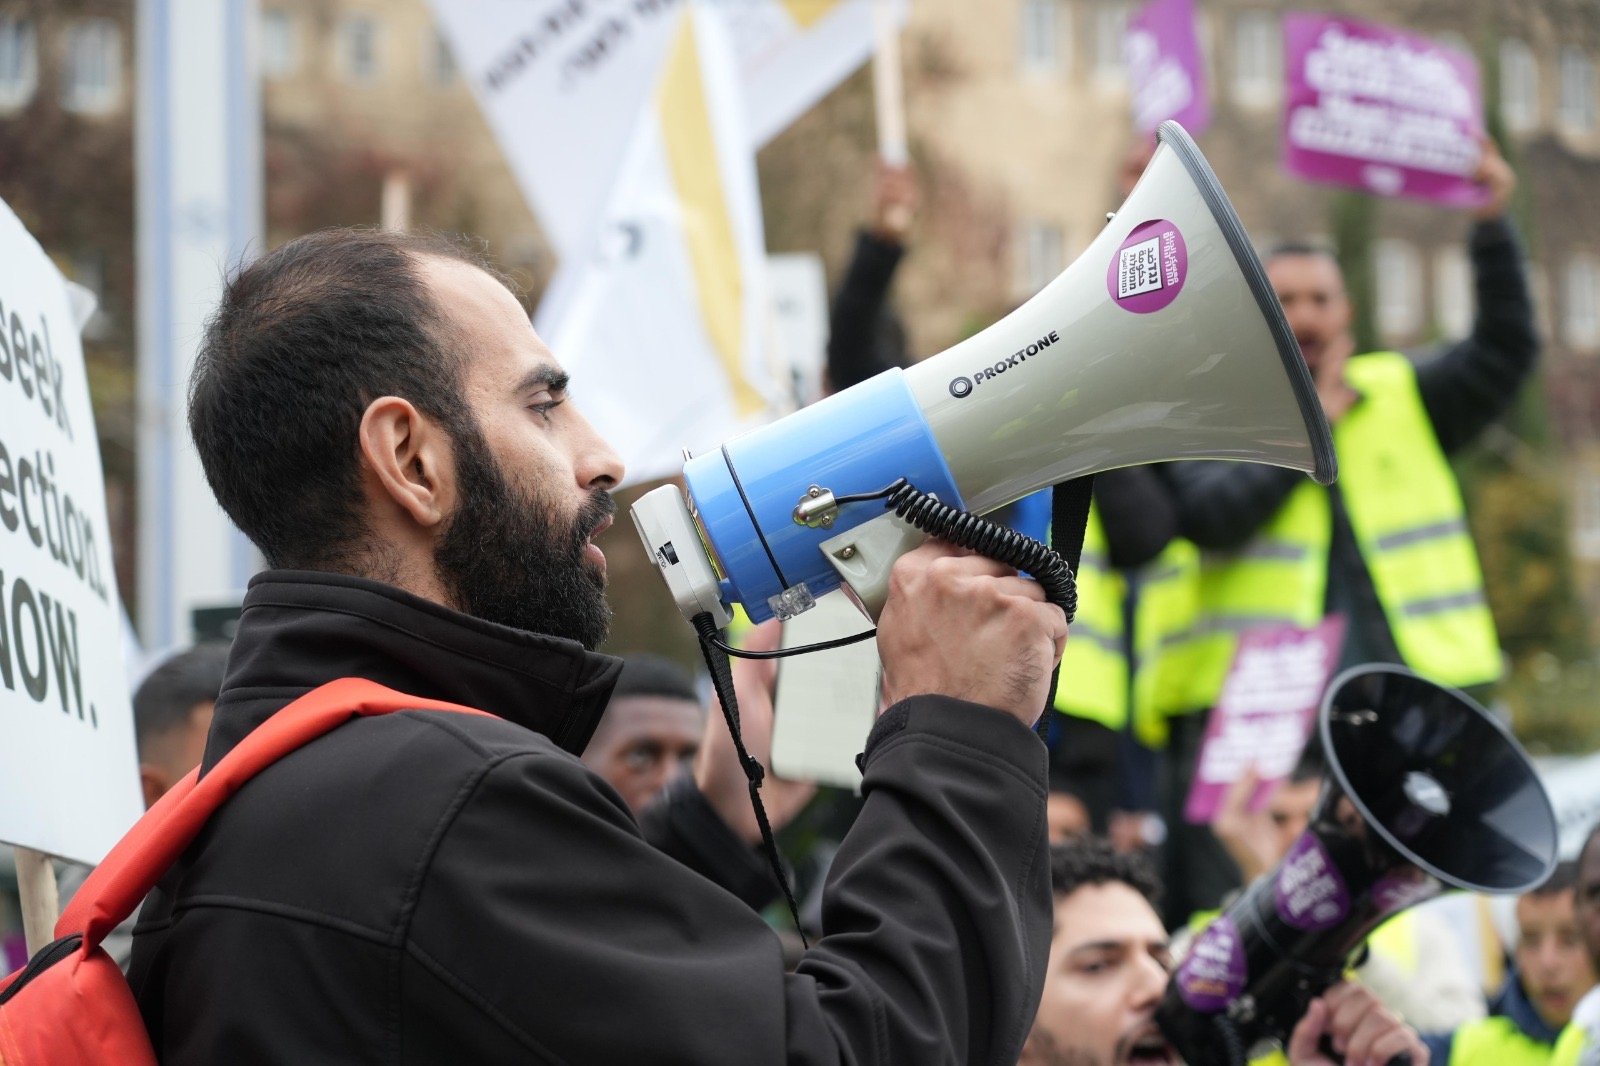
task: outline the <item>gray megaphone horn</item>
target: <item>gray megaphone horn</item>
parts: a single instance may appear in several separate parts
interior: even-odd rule
[[[685,616],[725,626],[736,603],[755,621],[792,616],[843,583],[875,617],[894,559],[938,527],[917,519],[923,508],[902,495],[886,515],[886,487],[903,482],[920,502],[936,498],[942,514],[986,514],[1051,485],[1103,470],[1178,459],[1234,459],[1296,468],[1326,485],[1336,476],[1332,439],[1306,365],[1250,242],[1210,167],[1183,128],[1168,121],[1159,131],[1157,150],[1139,183],[1087,251],[1035,297],[983,333],[903,371],[894,369],[689,460],[683,469],[688,498],[674,485],[656,489],[633,505],[635,524]]]

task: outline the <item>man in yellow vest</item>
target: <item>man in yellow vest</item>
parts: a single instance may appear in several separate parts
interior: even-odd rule
[[[1178,509],[1180,532],[1201,549],[1196,615],[1186,627],[1163,635],[1160,653],[1182,663],[1179,686],[1168,694],[1168,792],[1164,799],[1174,840],[1167,877],[1183,913],[1210,906],[1238,881],[1232,865],[1204,826],[1185,826],[1179,818],[1209,708],[1221,690],[1241,633],[1256,627],[1284,623],[1309,626],[1334,613],[1346,618],[1346,636],[1339,667],[1376,660],[1403,663],[1424,676],[1461,687],[1487,684],[1500,676],[1500,654],[1458,488],[1446,458],[1507,410],[1536,361],[1537,339],[1518,241],[1504,213],[1515,178],[1493,145],[1487,142],[1477,178],[1487,191],[1469,240],[1477,294],[1477,316],[1471,336],[1418,363],[1394,351],[1353,355],[1352,310],[1337,262],[1326,252],[1304,245],[1283,247],[1267,257],[1267,272],[1312,373],[1334,436],[1341,477],[1335,487],[1321,488],[1295,472],[1252,464],[1203,462],[1169,464],[1164,470]]]
[[[1518,928],[1514,952],[1516,967],[1492,1005],[1492,1015],[1442,1036],[1425,1038],[1438,1066],[1545,1066],[1551,1061],[1558,1033],[1567,1025],[1580,998],[1596,983],[1596,972],[1578,933],[1574,906],[1575,862],[1562,862],[1544,884],[1520,897],[1515,905]]]

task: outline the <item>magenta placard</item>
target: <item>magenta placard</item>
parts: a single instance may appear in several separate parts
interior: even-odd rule
[[[1480,74],[1473,56],[1417,35],[1383,25],[1298,12],[1285,17],[1285,64],[1284,167],[1292,176],[1358,188],[1383,196],[1404,196],[1455,205],[1474,205],[1483,202],[1485,192],[1469,178],[1478,164],[1483,127]]]
[[[1257,811],[1277,785],[1290,773],[1311,731],[1318,706],[1343,644],[1344,619],[1336,614],[1310,630],[1290,625],[1266,626],[1243,633],[1215,708],[1211,711],[1185,810],[1185,820],[1195,824],[1210,822],[1229,787],[1253,766],[1259,781],[1248,807]]]
[[[1196,136],[1209,125],[1211,117],[1195,26],[1193,0],[1151,0],[1130,17],[1125,44],[1135,128],[1143,133],[1153,132],[1164,120],[1175,120]]]

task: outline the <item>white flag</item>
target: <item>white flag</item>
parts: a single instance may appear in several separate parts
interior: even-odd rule
[[[683,8],[680,0],[433,0],[432,9],[512,168],[552,244],[561,256],[587,253],[619,175],[641,111],[653,89],[670,36]]]
[[[752,145],[759,148],[779,134],[870,58],[874,50],[874,6],[889,8],[897,24],[905,23],[906,0],[754,0],[717,5],[735,39]]]
[[[753,152],[746,141],[735,63],[724,25],[707,3],[692,3],[676,20],[654,92],[641,119],[593,254],[581,262],[568,261],[539,310],[535,326],[573,374],[580,404],[597,429],[624,457],[630,483],[669,475],[681,467],[681,449],[710,447],[732,433],[770,418],[776,389],[760,339],[767,309],[763,286],[764,240]]]

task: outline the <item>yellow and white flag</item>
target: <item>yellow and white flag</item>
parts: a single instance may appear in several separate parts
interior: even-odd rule
[[[652,94],[642,114],[593,252],[579,261],[568,260],[539,309],[536,327],[574,377],[578,401],[591,421],[623,456],[631,483],[668,475],[681,468],[681,448],[708,448],[735,431],[769,419],[777,392],[760,343],[767,305],[763,287],[764,239],[753,152],[746,139],[736,65],[726,28],[711,3],[691,2],[677,15]]]

